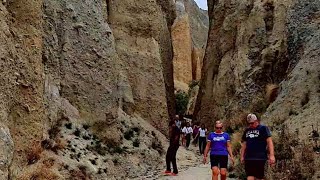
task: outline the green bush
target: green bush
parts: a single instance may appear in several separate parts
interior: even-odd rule
[[[114,147],[112,152],[115,153],[121,154],[125,152],[125,149],[119,146],[115,146],[117,147]]]
[[[185,114],[189,100],[189,95],[186,93],[182,91],[178,91],[175,95],[176,107],[176,114]]]

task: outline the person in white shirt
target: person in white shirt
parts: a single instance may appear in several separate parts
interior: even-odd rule
[[[201,124],[201,128],[200,126],[198,134],[199,140],[199,149],[201,156],[204,152],[204,150],[206,146],[206,141],[207,141],[206,137],[207,133],[207,129],[206,129],[204,124]]]
[[[187,123],[187,126],[182,129],[182,131],[184,134],[186,141],[186,146],[187,150],[190,144],[191,138],[191,134],[192,136],[193,130],[191,126],[190,128],[190,123]]]

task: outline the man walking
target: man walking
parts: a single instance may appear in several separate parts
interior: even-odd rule
[[[175,122],[174,121],[170,121],[169,126],[170,130],[169,128],[170,143],[169,147],[167,151],[166,158],[166,165],[167,167],[165,173],[166,174],[175,176],[179,173],[178,172],[176,161],[176,154],[179,147],[180,129],[177,127]],[[171,162],[173,167],[173,171],[171,174]]]
[[[255,114],[249,114],[247,117],[247,121],[249,126],[244,132],[242,138],[241,158],[241,162],[245,164],[245,171],[247,176],[247,180],[264,179],[264,169],[266,161],[269,159],[269,163],[270,165],[275,163],[274,148],[273,142],[271,136],[271,134],[268,127],[260,124]],[[269,158],[267,152],[267,148],[269,152]]]

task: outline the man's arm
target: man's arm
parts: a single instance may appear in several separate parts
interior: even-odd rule
[[[229,141],[227,141],[227,150],[230,156],[232,162],[234,165],[234,159],[232,149],[231,142]]]
[[[242,164],[244,161],[245,152],[246,148],[246,141],[243,141],[241,144],[241,149],[240,154],[241,160],[240,158]]]
[[[269,137],[266,139],[269,152],[269,164],[274,164],[275,162],[274,147],[274,145],[271,137]]]

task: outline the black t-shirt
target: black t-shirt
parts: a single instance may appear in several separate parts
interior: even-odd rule
[[[262,125],[258,125],[257,128],[253,129],[251,128],[247,128],[244,132],[241,140],[246,142],[245,159],[246,160],[267,160],[267,143],[266,139],[269,137],[271,137],[271,135],[270,131],[267,126]]]
[[[175,126],[176,127],[172,127],[171,131],[170,140],[170,145],[172,145],[179,146],[180,130],[179,128]]]

